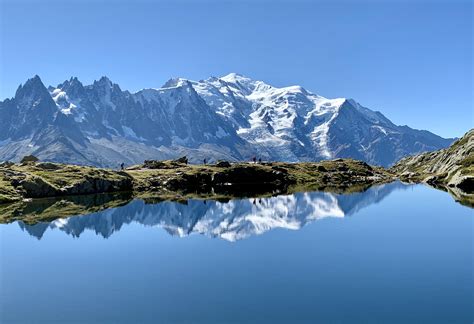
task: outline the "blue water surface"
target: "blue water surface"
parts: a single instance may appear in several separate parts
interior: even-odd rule
[[[329,323],[473,323],[473,244],[474,222],[473,210],[458,203],[448,194],[422,185],[410,186],[394,183],[354,194],[307,193],[258,199],[244,199],[222,202],[190,200],[187,204],[168,202],[149,205],[138,199],[125,206],[96,213],[32,225],[19,222],[0,225],[0,280],[1,323]]]

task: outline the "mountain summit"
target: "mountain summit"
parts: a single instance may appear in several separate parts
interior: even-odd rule
[[[33,154],[44,160],[102,166],[114,166],[123,162],[130,164],[141,162],[145,159],[164,159],[186,154],[192,161],[200,162],[204,159],[246,160],[255,155],[265,160],[298,161],[310,161],[343,157],[355,158],[373,164],[388,166],[405,156],[447,147],[454,139],[445,139],[429,132],[395,125],[383,115],[362,106],[354,100],[345,98],[329,99],[310,92],[300,86],[277,87],[234,73],[221,77],[212,77],[206,80],[195,81],[173,77],[160,88],[143,89],[135,93],[125,91],[106,77],[85,86],[74,76],[55,87],[45,87],[38,75],[19,87],[14,98],[0,102],[0,159],[17,161],[24,155]]]

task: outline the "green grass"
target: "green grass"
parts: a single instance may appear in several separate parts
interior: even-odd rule
[[[1,173],[0,174],[0,203],[4,203],[16,201],[21,199],[21,196],[15,189],[11,184],[11,182],[3,179]]]

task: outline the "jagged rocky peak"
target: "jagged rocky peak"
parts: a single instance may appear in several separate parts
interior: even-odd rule
[[[113,86],[113,82],[106,76],[102,76],[99,80],[95,80],[93,84],[97,86],[107,86],[111,87]]]
[[[27,89],[32,87],[34,88],[40,86],[44,86],[44,85],[41,79],[38,75],[34,75],[33,77],[28,79],[25,83],[24,85],[20,85],[19,88],[22,88]]]
[[[53,97],[61,91],[67,93],[68,96],[73,98],[76,97],[82,96],[84,93],[84,88],[83,84],[79,81],[77,77],[72,77],[68,80],[67,80],[60,84],[55,88],[50,87],[50,91],[53,95]]]
[[[15,97],[15,98],[20,99],[26,97],[30,98],[39,97],[47,97],[48,93],[47,89],[38,75],[36,75],[32,78],[28,79],[25,83],[25,84],[19,86],[16,92]]]
[[[61,89],[72,88],[83,88],[83,84],[79,81],[77,77],[70,77],[70,79],[65,81],[57,86],[57,88],[63,88]]]
[[[102,76],[99,80],[95,80],[91,86],[89,86],[90,88],[95,90],[97,91],[103,95],[108,95],[111,93],[118,93],[122,92],[122,91],[119,85],[110,80],[107,76]]]

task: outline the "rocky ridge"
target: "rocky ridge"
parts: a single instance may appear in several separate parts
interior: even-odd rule
[[[471,129],[461,138],[455,142],[448,148],[441,150],[422,154],[405,158],[401,160],[392,167],[391,171],[399,175],[400,180],[410,182],[425,182],[435,187],[447,190],[460,199],[470,201],[470,205],[474,205],[474,200],[472,196],[474,193],[474,129]]]

